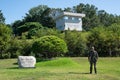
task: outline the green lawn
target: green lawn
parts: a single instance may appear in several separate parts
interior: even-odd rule
[[[99,58],[99,60],[97,64],[98,72],[98,74],[97,75],[93,73],[94,74],[88,74],[89,72],[89,64],[87,58],[88,57],[78,57],[76,58],[58,58],[53,60],[47,61],[37,62],[36,67],[35,69],[19,69],[17,64],[17,59],[10,59],[0,60],[0,80],[120,80],[120,57],[114,58]]]

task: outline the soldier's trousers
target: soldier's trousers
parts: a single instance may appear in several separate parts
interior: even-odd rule
[[[97,75],[96,63],[97,62],[90,62],[90,73],[92,73],[93,67],[94,64],[94,71]]]

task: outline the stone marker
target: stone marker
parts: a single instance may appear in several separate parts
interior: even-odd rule
[[[19,68],[35,68],[36,60],[36,58],[32,56],[19,56],[18,58],[18,62]]]

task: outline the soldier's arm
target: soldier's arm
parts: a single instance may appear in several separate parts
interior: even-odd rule
[[[88,57],[88,61],[90,61],[90,53],[89,51]]]
[[[96,53],[97,61],[99,56],[97,50]]]

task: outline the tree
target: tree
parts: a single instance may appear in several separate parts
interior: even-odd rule
[[[13,32],[15,35],[16,36],[19,34],[17,30],[17,28],[24,24],[24,23],[26,23],[21,20],[16,20],[15,22],[11,24],[11,26],[13,30]]]
[[[50,18],[50,16],[52,9],[48,7],[45,5],[40,5],[36,7],[34,7],[30,9],[28,14],[26,14],[26,17],[24,19],[25,22],[38,22],[44,26],[45,27],[51,28],[55,27],[55,22],[51,16]]]
[[[91,46],[95,46],[95,47],[97,50],[99,54],[99,56],[119,56],[120,54],[120,48],[119,50],[120,44],[119,45],[120,41],[120,25],[116,24],[113,24],[113,25],[106,28],[107,27],[97,27],[93,29],[90,31],[91,33],[88,38],[88,42],[89,40],[88,44],[89,48]]]
[[[1,10],[0,11],[0,23],[4,23],[5,21],[5,19]]]
[[[34,28],[39,29],[43,27],[43,26],[37,22],[29,22],[25,23],[25,24],[18,27],[17,28],[17,33],[20,35],[22,35],[22,33],[27,32],[32,29],[36,29]]]
[[[108,44],[107,46],[108,41],[107,43],[108,39],[108,35],[109,33],[106,28],[102,27],[97,27],[95,28],[90,31],[91,33],[88,38],[89,43],[88,41],[88,47],[95,46],[95,47],[99,54],[99,56],[109,56],[108,52],[109,50],[107,48]]]
[[[48,28],[44,27],[46,28],[36,29],[37,28],[29,30],[28,33],[28,38],[40,38],[41,37],[51,35],[49,36],[53,35],[59,37],[63,39],[63,34],[61,34],[61,32],[55,29]]]
[[[41,16],[44,11],[48,8],[46,5],[39,5],[39,6],[31,8],[24,18],[24,21],[27,22],[40,22],[41,20]]]
[[[107,26],[107,27],[112,25],[114,23],[119,23],[120,22],[120,18],[117,16],[112,14],[108,14],[105,10],[99,10],[98,12],[98,16],[100,20],[100,22],[103,26]]]
[[[63,11],[69,12],[73,12],[72,8],[68,7],[63,9],[65,10]]]
[[[61,39],[55,36],[44,36],[40,38],[34,42],[32,48],[34,53],[39,54],[40,54],[45,58],[50,58],[54,57],[59,56],[67,52],[68,50],[67,51],[67,46],[65,42]]]
[[[86,43],[86,39],[85,41],[82,35],[82,32],[72,31],[65,31],[65,40],[67,44],[68,48],[69,51],[67,55],[70,56],[85,56]],[[84,33],[83,32],[83,34],[84,34]],[[84,36],[85,38],[85,35]]]
[[[108,35],[110,35],[110,38],[109,43],[111,40],[111,44],[109,44],[109,48],[111,52],[111,56],[120,56],[120,24],[112,24],[112,25],[108,27],[108,31],[110,31],[112,33]]]
[[[55,22],[53,18],[51,17],[50,16],[50,15],[52,11],[52,9],[48,8],[42,13],[41,18],[41,24],[46,27],[50,28],[54,28],[55,26]]]
[[[75,6],[74,5],[74,10],[78,13],[84,13],[86,15],[83,19],[83,29],[86,30],[90,30],[92,28],[96,27],[100,24],[99,19],[97,16],[97,7],[96,7],[93,5],[85,4],[87,5],[80,3],[79,5]]]
[[[4,58],[3,57],[9,47],[9,42],[11,38],[12,30],[10,28],[3,24],[0,24],[0,58]]]

